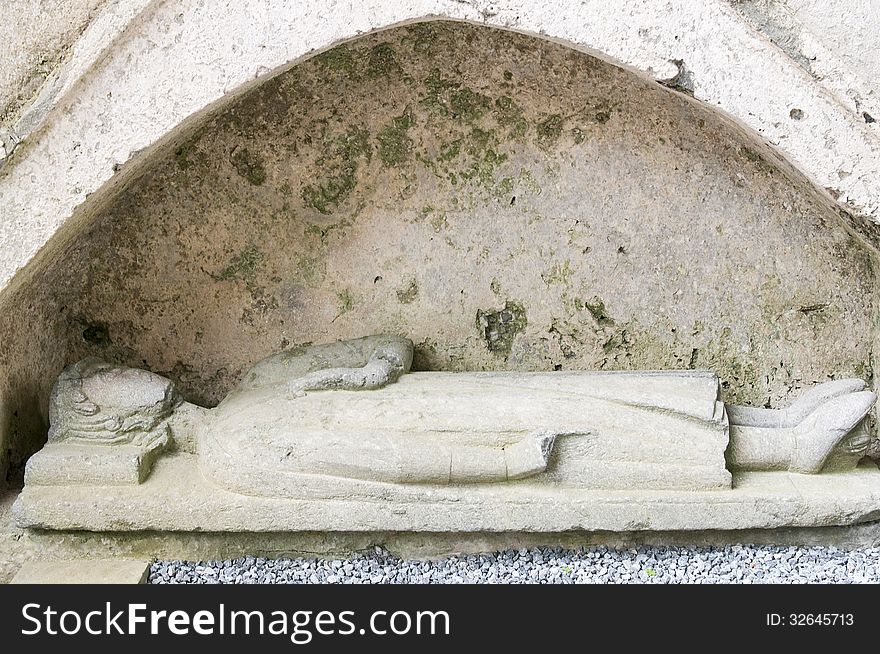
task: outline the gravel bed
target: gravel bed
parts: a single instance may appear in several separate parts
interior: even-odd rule
[[[654,547],[620,550],[605,547],[571,550],[540,548],[504,551],[492,554],[454,556],[436,560],[402,560],[380,548],[345,559],[271,559],[247,557],[232,560],[199,562],[165,561],[153,563],[149,583],[466,583],[880,583],[880,548],[842,550],[832,547],[810,547],[742,546],[736,545],[716,548]]]

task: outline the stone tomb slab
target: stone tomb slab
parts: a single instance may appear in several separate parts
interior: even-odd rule
[[[712,491],[661,491],[553,490],[526,483],[506,486],[502,492],[490,485],[470,487],[458,497],[433,498],[430,487],[420,497],[357,499],[308,500],[248,496],[224,490],[203,478],[194,455],[179,453],[161,458],[144,484],[128,486],[33,486],[24,488],[13,509],[19,526],[39,529],[114,532],[302,532],[309,531],[346,532],[565,532],[574,530],[620,532],[771,529],[794,527],[846,526],[880,520],[880,469],[868,462],[848,472],[807,475],[785,472],[747,472],[734,474],[732,489]]]

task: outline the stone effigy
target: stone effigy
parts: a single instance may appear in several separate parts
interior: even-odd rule
[[[877,397],[861,380],[841,379],[810,388],[786,409],[774,410],[725,405],[719,398],[719,378],[707,371],[521,373],[517,372],[411,373],[412,342],[394,336],[372,336],[361,339],[290,349],[259,362],[214,410],[185,403],[168,378],[87,358],[65,369],[52,391],[48,444],[27,463],[24,489],[16,508],[22,525],[58,529],[133,529],[242,531],[395,529],[426,530],[707,529],[850,523],[880,518],[880,470],[858,465],[870,443],[865,420]]]

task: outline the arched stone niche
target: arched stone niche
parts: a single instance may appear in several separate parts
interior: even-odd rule
[[[774,407],[804,385],[834,377],[857,376],[871,380],[876,303],[873,255],[807,182],[778,161],[750,135],[679,93],[566,47],[523,35],[460,23],[432,22],[390,29],[331,49],[261,84],[198,127],[188,139],[164,150],[50,261],[19,289],[3,322],[5,457],[13,474],[45,438],[47,394],[62,366],[90,354],[173,377],[190,401],[214,405],[254,361],[288,346],[385,331],[408,335],[416,344],[417,370],[519,369],[526,370],[713,368],[721,375],[724,400]]]

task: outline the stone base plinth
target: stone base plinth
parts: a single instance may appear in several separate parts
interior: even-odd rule
[[[149,574],[150,561],[141,560],[117,559],[80,559],[78,560],[45,560],[31,561],[23,565],[10,582],[15,584],[145,584]]]
[[[764,545],[833,546],[843,549],[880,546],[880,521],[841,526],[730,530],[646,531],[613,532],[609,531],[523,532],[417,532],[382,531],[334,532],[300,531],[293,532],[57,531],[21,528],[14,523],[10,509],[16,492],[0,498],[0,583],[7,583],[28,561],[69,559],[90,560],[112,557],[147,560],[220,560],[249,556],[273,558],[313,557],[342,558],[380,546],[403,558],[413,559],[434,558],[454,554],[490,552],[528,547],[560,547],[569,549],[600,546],[631,548],[644,545],[715,547],[738,544]]]
[[[27,486],[16,501],[14,512],[19,526],[47,530],[121,532],[546,532],[594,531],[611,532],[738,530],[852,525],[880,520],[880,469],[868,463],[851,472],[813,475],[778,472],[735,474],[733,489],[709,491],[585,491],[528,484],[472,486],[436,499],[428,487],[419,497],[395,498],[393,492],[367,499],[302,500],[248,496],[229,492],[207,481],[199,471],[194,455],[178,454],[160,459],[150,477],[138,486]]]

